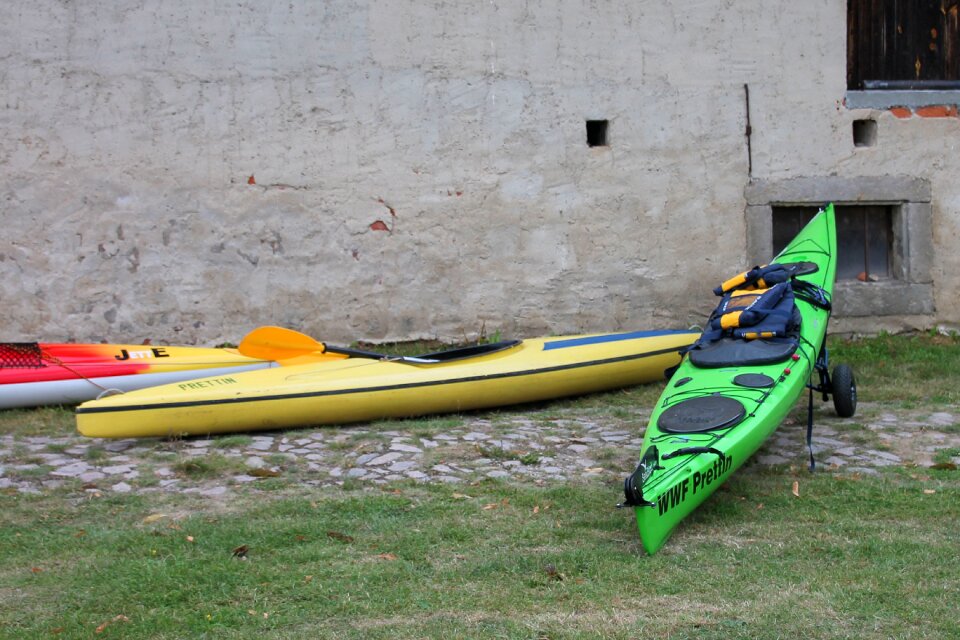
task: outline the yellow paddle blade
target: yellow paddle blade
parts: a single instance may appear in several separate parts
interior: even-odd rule
[[[238,351],[243,355],[250,357],[267,360],[279,361],[312,354],[317,355],[323,354],[326,348],[324,344],[307,335],[293,330],[275,326],[264,326],[253,330],[244,337],[238,346]]]

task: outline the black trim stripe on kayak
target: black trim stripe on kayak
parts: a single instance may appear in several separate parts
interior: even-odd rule
[[[168,409],[191,407],[298,399],[314,397],[380,392],[421,387],[427,387],[483,381],[543,374],[552,372],[612,364],[673,353],[677,353],[681,347],[665,349],[613,358],[534,369],[496,374],[450,379],[370,387],[261,396],[172,402],[151,404],[128,405],[116,407],[79,407],[75,410],[77,414],[110,413],[115,412]]]

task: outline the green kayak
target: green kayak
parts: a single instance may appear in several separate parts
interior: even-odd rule
[[[785,418],[806,388],[827,398],[832,396],[839,415],[852,416],[856,406],[856,387],[849,367],[840,364],[830,375],[824,344],[835,277],[837,248],[834,207],[829,205],[819,212],[769,265],[756,268],[726,282],[715,290],[722,302],[710,317],[701,339],[686,354],[656,404],[647,427],[639,467],[624,481],[625,501],[621,506],[634,506],[642,544],[650,555],[660,549],[676,526],[733,474],[763,443]],[[811,381],[815,371],[820,379],[815,383]]]

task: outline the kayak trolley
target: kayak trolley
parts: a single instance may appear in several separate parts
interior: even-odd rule
[[[831,374],[829,370],[829,357],[826,345],[821,349],[814,366],[819,378],[819,383],[815,385],[808,385],[812,392],[821,393],[823,401],[827,401],[832,397],[835,410],[838,416],[845,418],[851,417],[855,414],[857,405],[857,392],[855,378],[851,367],[846,364],[838,364]]]

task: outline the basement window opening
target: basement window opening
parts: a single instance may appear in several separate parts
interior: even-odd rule
[[[608,120],[586,120],[587,143],[589,147],[597,147],[608,146],[607,136],[608,126]]]
[[[845,205],[836,207],[837,243],[838,247],[836,280],[858,280],[868,282],[891,279],[893,272],[892,266],[894,240],[892,211],[890,206],[878,205]],[[819,211],[818,207],[773,207],[773,254],[779,253],[799,231]]]
[[[847,178],[820,175],[778,180],[756,179],[746,187],[747,265],[767,263],[780,251],[811,216],[827,202],[834,202],[837,211],[838,266],[833,315],[855,325],[860,317],[868,328],[881,317],[934,316],[933,279],[934,250],[932,228],[932,189],[928,180],[907,176],[890,176]]]

